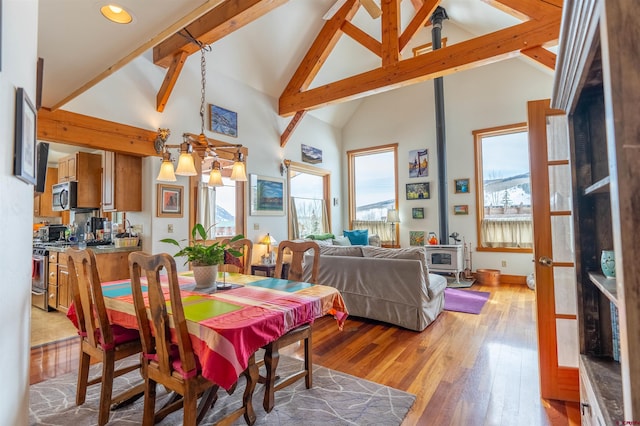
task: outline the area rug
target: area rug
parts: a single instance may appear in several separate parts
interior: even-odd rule
[[[387,425],[399,425],[415,401],[414,395],[319,366],[313,365],[313,389],[305,389],[304,379],[276,393],[275,407],[269,414],[262,409],[263,385],[257,384],[254,394],[253,404],[257,419],[255,425],[366,425],[374,424]],[[95,424],[97,420],[99,386],[89,387],[86,403],[81,406],[75,406],[76,374],[72,373],[30,386],[30,425],[70,425],[79,426]],[[212,424],[241,405],[241,398],[246,384],[243,377],[233,396],[222,390],[218,392],[219,399],[201,425]],[[143,407],[143,397],[133,404],[111,412],[109,425],[141,425]],[[281,376],[286,377],[288,373],[301,368],[302,361],[281,355],[278,371]],[[135,371],[116,379],[114,383],[114,394],[140,380],[139,372]],[[182,425],[182,412],[178,411],[165,418],[159,425]],[[158,387],[158,399],[155,407],[161,407],[167,396],[163,387]],[[233,424],[246,425],[242,417]],[[90,377],[98,371],[96,366],[92,366]]]
[[[479,314],[490,295],[490,293],[470,290],[461,290],[450,288],[445,288],[445,300],[444,309],[450,311],[461,312],[475,314]]]

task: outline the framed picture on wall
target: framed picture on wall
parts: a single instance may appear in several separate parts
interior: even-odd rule
[[[467,205],[455,205],[454,208],[454,214],[457,215],[468,215],[469,210],[469,206]]]
[[[409,200],[430,199],[430,186],[429,182],[424,182],[422,183],[412,183],[406,184],[406,199]]]
[[[236,137],[238,136],[238,121],[237,112],[231,111],[221,107],[209,103],[209,121],[211,131],[229,136]]]
[[[409,167],[409,178],[428,177],[428,168],[429,162],[428,153],[428,149],[424,149],[422,150],[413,150],[409,151],[408,163]]]
[[[281,178],[266,177],[253,174],[250,177],[250,193],[251,215],[285,215],[285,181]]]
[[[25,182],[32,185],[36,185],[36,110],[23,88],[18,88],[16,92],[15,124],[14,157],[14,175]]]
[[[410,246],[424,246],[425,244],[425,232],[423,231],[410,231]]]
[[[455,179],[454,181],[455,193],[469,193],[470,191],[470,179],[468,178],[465,178],[461,179]]]
[[[423,219],[425,218],[424,213],[424,208],[420,207],[418,208],[412,208],[412,218],[415,219]]]
[[[183,217],[183,187],[176,185],[157,184],[157,217],[161,217],[176,218]]]

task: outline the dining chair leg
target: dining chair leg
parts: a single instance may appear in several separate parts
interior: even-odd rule
[[[99,408],[98,419],[98,424],[101,426],[105,425],[109,420],[111,400],[112,393],[113,379],[115,367],[115,354],[112,350],[104,353],[104,356],[102,362],[102,373],[101,388]]]
[[[192,388],[189,387],[186,391],[184,396],[183,403],[183,426],[196,426],[197,422],[198,413],[197,412],[197,395]]]
[[[304,360],[304,364],[306,373],[305,380],[305,384],[307,389],[312,389],[312,370],[313,366],[312,351],[312,334],[310,331],[306,339],[304,339],[304,351],[305,355]]]
[[[143,410],[143,426],[153,426],[155,423],[155,413],[156,391],[156,382],[146,377],[145,382],[144,409]]]
[[[76,405],[81,405],[85,402],[88,383],[88,379],[90,363],[90,356],[82,350],[82,345],[81,343],[79,362],[78,379],[77,384],[76,401]]]

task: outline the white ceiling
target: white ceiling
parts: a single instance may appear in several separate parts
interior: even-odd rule
[[[39,0],[39,56],[44,58],[44,72],[42,106],[49,107],[57,104],[81,87],[137,49],[203,4],[214,0],[117,0],[116,3],[130,10],[135,18],[132,24],[124,25],[112,23],[103,18],[99,10],[106,0]],[[322,18],[335,0],[290,0],[284,5],[214,44],[207,58],[207,66],[278,99],[324,22]],[[492,7],[481,0],[442,0],[441,5],[447,10],[450,20],[444,26],[453,25],[464,30],[471,35],[480,35],[518,23],[516,19]],[[347,37],[343,37],[319,73],[312,87],[379,66],[379,59]],[[342,127],[358,106],[359,100],[314,111],[314,115],[338,127]],[[372,20],[362,8],[352,22],[374,37],[380,39],[379,20]],[[410,0],[403,0],[401,4],[402,29],[406,26],[415,13]],[[430,42],[429,29],[424,29],[423,38]]]

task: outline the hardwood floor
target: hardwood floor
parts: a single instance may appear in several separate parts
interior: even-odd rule
[[[372,321],[355,318],[348,319],[342,332],[338,330],[334,319],[326,317],[315,322],[313,337],[314,363],[415,394],[416,402],[404,421],[403,425],[511,425],[515,424],[538,425],[580,425],[579,404],[540,400],[536,332],[534,312],[535,294],[524,285],[504,284],[499,287],[474,285],[472,290],[491,291],[491,296],[480,315],[444,311],[425,331],[419,333]],[[31,355],[31,384],[77,369],[78,338],[33,349]],[[288,353],[301,357],[301,348]]]

